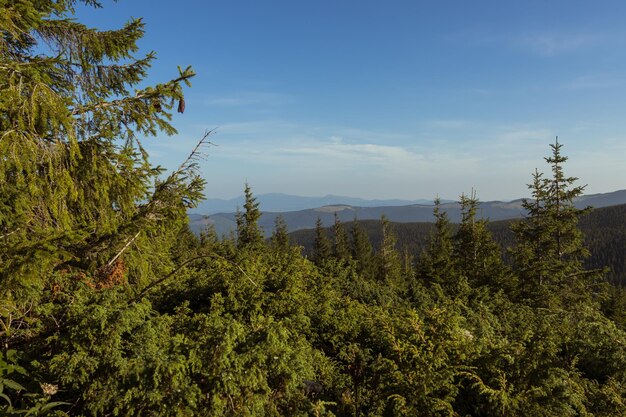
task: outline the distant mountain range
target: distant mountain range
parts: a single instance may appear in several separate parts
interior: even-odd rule
[[[317,219],[320,218],[324,226],[330,226],[334,221],[335,212],[342,223],[356,219],[363,220],[379,219],[383,215],[393,222],[433,222],[432,212],[433,208],[432,201],[418,200],[423,203],[412,203],[403,205],[389,204],[389,201],[398,202],[403,200],[366,200],[334,196],[328,196],[319,198],[290,196],[282,194],[266,194],[257,198],[263,211],[259,223],[266,235],[270,235],[274,227],[275,221],[278,216],[282,216],[286,223],[289,231],[314,228]],[[198,233],[209,225],[213,225],[218,235],[226,235],[236,229],[235,211],[203,214],[197,208],[194,213],[190,213],[190,226],[193,231]],[[492,201],[480,203],[478,215],[482,218],[487,218],[493,221],[517,218],[522,218],[525,214],[522,204],[522,198],[508,202]],[[367,202],[368,206],[343,203],[334,203],[311,208],[282,212],[270,211],[263,205],[263,201],[268,199],[268,196],[282,196],[285,202],[291,201],[294,206],[299,198],[310,199],[311,203],[317,199],[321,200],[346,199],[341,201],[352,201]],[[622,204],[626,204],[626,189],[609,193],[580,196],[574,203],[579,208],[590,206],[599,208]],[[456,202],[447,202],[441,205],[442,210],[446,211],[452,222],[458,222],[460,218],[460,205]],[[371,206],[376,202],[387,203],[379,206]],[[276,207],[279,200],[275,200],[270,207]],[[280,207],[288,207],[285,203]]]
[[[373,199],[371,200],[344,196],[328,195],[321,197],[300,196],[278,193],[269,193],[255,196],[263,211],[272,212],[281,212],[296,211],[316,208],[331,205],[347,205],[361,207],[398,206],[402,206],[414,204],[433,204],[433,200],[423,199],[412,200],[394,199]],[[203,201],[197,208],[192,210],[192,213],[209,215],[217,213],[227,213],[236,212],[238,208],[243,207],[245,198],[243,195],[232,199],[220,199],[210,198]],[[452,200],[444,200],[448,202]]]

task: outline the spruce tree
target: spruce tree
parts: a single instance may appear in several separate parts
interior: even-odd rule
[[[473,190],[470,196],[463,194],[460,199],[461,209],[461,222],[453,241],[453,256],[455,265],[456,279],[455,286],[461,285],[465,282],[474,288],[487,287],[494,290],[505,289],[509,285],[510,279],[502,262],[500,248],[493,240],[491,235],[487,228],[487,220],[476,218],[479,205],[479,201]]]
[[[334,223],[332,228],[334,241],[333,242],[333,256],[339,260],[346,261],[351,258],[348,236],[344,226],[339,219],[337,212],[335,212],[334,217]]]
[[[313,247],[313,259],[316,264],[320,265],[326,260],[330,258],[332,254],[332,249],[331,244],[328,238],[326,229],[323,226],[321,219],[319,217],[316,221],[315,233],[315,237]]]
[[[355,218],[352,224],[351,232],[352,250],[352,256],[356,263],[358,272],[365,277],[371,277],[374,275],[373,256],[373,249],[368,234],[361,224]]]
[[[537,170],[533,176],[533,183],[528,186],[532,193],[532,199],[523,201],[523,206],[527,212],[527,218],[512,227],[517,240],[513,255],[520,280],[520,296],[538,306],[571,306],[578,301],[589,300],[594,293],[599,293],[602,289],[602,281],[599,271],[587,271],[582,264],[589,253],[583,245],[582,233],[578,228],[579,218],[588,212],[591,208],[579,209],[575,207],[574,200],[583,193],[585,187],[574,185],[579,178],[566,176],[562,165],[569,159],[561,154],[562,145],[557,140],[551,145],[552,155],[543,159],[551,166],[551,177],[545,178]]]
[[[257,247],[263,244],[264,240],[262,231],[258,224],[261,214],[258,203],[252,193],[250,186],[246,183],[244,192],[245,202],[243,208],[243,212],[239,211],[236,216],[237,230],[237,244],[239,248],[250,247]]]
[[[388,284],[391,284],[397,287],[402,287],[402,261],[396,247],[397,240],[392,225],[384,215],[381,217],[382,239],[381,246],[377,254],[378,272],[378,279]]]
[[[0,300],[36,298],[53,271],[67,275],[85,274],[90,281],[105,279],[114,268],[121,269],[126,280],[140,286],[170,269],[167,255],[172,238],[186,221],[186,209],[201,197],[203,182],[194,172],[196,153],[168,177],[162,179],[163,169],[150,164],[142,142],[145,137],[176,132],[170,121],[174,107],[184,112],[183,87],[195,73],[189,68],[181,70],[172,81],[140,88],[155,57],[154,52],[136,58],[137,42],[145,33],[142,19],[132,19],[120,29],[103,31],[85,26],[72,18],[76,1],[2,2],[0,27],[0,209]],[[100,8],[98,1],[84,0],[85,4]]]
[[[196,173],[196,160],[208,137],[208,133],[178,169],[167,176],[162,168],[151,164],[142,142],[152,136],[177,133],[170,123],[173,111],[185,112],[183,89],[194,74],[190,68],[180,69],[171,81],[146,86],[147,71],[156,58],[154,53],[136,57],[138,42],[145,32],[142,19],[132,19],[120,29],[100,30],[85,26],[73,18],[75,6],[80,2],[98,9],[100,2],[93,0],[0,1],[0,212],[0,344],[2,350],[21,350],[38,359],[28,366],[38,366],[37,375],[29,382],[40,390],[37,377],[58,378],[44,363],[56,354],[63,365],[67,365],[59,340],[70,327],[78,332],[94,330],[77,320],[71,323],[69,311],[90,304],[101,313],[114,311],[110,325],[125,327],[124,318],[137,313],[127,302],[144,288],[173,271],[177,251],[176,238],[187,221],[186,211],[202,197],[203,182]],[[31,410],[29,414],[44,413],[46,403],[42,400],[39,410]],[[91,362],[106,368],[99,359],[87,356]],[[78,393],[71,401],[77,405],[81,400]]]
[[[287,225],[282,215],[276,216],[274,230],[270,239],[270,243],[274,249],[280,252],[285,252],[289,250],[290,245]]]
[[[427,283],[443,285],[445,281],[451,278],[452,272],[452,256],[453,248],[452,233],[453,233],[450,221],[446,212],[441,209],[441,200],[437,197],[434,202],[433,215],[435,219],[435,225],[433,230],[430,235],[428,245],[420,259],[418,271],[421,279],[424,279]]]

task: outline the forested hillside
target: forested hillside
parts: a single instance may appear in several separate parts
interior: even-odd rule
[[[185,112],[183,89],[193,75],[192,69],[180,70],[173,80],[139,89],[155,56],[135,57],[136,44],[143,34],[142,20],[132,20],[120,30],[97,31],[72,20],[74,1],[3,1],[0,17],[0,373],[0,415],[113,416],[603,416],[626,415],[626,295],[606,283],[604,273],[585,267],[586,252],[577,221],[587,213],[572,204],[583,189],[563,173],[566,161],[560,142],[550,146],[547,175],[534,174],[531,189],[533,199],[523,203],[529,217],[514,226],[509,266],[483,220],[477,218],[478,201],[474,195],[461,197],[462,222],[454,229],[444,212],[435,210],[436,225],[428,237],[425,252],[399,251],[393,226],[384,220],[375,251],[363,228],[335,224],[331,238],[319,227],[311,259],[290,244],[285,225],[278,220],[272,238],[266,242],[258,224],[260,210],[250,188],[246,187],[245,204],[236,219],[237,233],[222,241],[209,229],[198,238],[187,227],[187,209],[199,203],[204,185],[195,164],[207,134],[177,170],[167,173],[152,164],[141,142],[147,136],[175,132],[170,123],[171,111]]]
[[[606,276],[611,282],[621,286],[626,285],[626,205],[619,205],[591,210],[588,214],[581,216],[579,227],[583,234],[585,247],[589,248],[590,256],[585,261],[585,266],[589,268],[608,268]],[[397,246],[400,251],[406,250],[412,254],[421,254],[427,247],[429,237],[435,227],[434,223],[407,223],[391,222],[392,226],[397,238]],[[504,260],[509,262],[508,251],[515,243],[515,236],[511,229],[511,225],[518,220],[501,220],[487,223],[487,228],[491,233],[494,240],[502,247]],[[290,237],[293,243],[303,247],[303,253],[308,256],[312,256],[316,232],[313,228],[290,233]],[[375,248],[379,247],[382,240],[382,221],[368,220],[357,221],[359,227],[363,228]],[[344,223],[344,228],[351,229],[356,226],[353,221]],[[327,234],[332,237],[332,228],[327,228]],[[453,230],[458,229],[458,224],[452,224]]]

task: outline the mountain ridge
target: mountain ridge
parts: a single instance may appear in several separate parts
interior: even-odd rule
[[[282,212],[275,212],[266,210],[260,201],[262,213],[259,223],[266,236],[270,235],[273,229],[276,218],[280,216],[284,219],[290,232],[303,229],[313,228],[318,218],[322,221],[322,226],[329,226],[333,224],[336,214],[341,222],[356,220],[378,220],[383,214],[391,221],[403,223],[416,222],[433,222],[433,204],[413,204],[397,206],[380,206],[370,207],[354,206],[346,204],[333,204],[307,209]],[[209,214],[196,213],[190,213],[190,228],[197,234],[209,225],[213,226],[218,235],[226,235],[236,229],[236,212],[225,212]],[[478,217],[487,218],[492,221],[522,218],[525,214],[522,204],[523,198],[509,201],[489,201],[480,203],[478,211]],[[626,204],[626,190],[619,190],[614,192],[585,195],[576,199],[575,204],[579,209],[589,206],[598,208],[622,204]],[[447,213],[452,222],[459,222],[461,214],[459,202],[448,202],[441,203],[440,208]]]
[[[281,193],[267,193],[256,196],[257,200],[265,212],[284,212],[311,209],[328,205],[347,205],[365,207],[390,206],[399,206],[415,204],[433,204],[433,200],[429,199],[367,199],[329,194],[320,197],[316,196],[303,196]],[[244,196],[243,195],[230,199],[209,198],[200,203],[198,207],[191,211],[196,214],[212,214],[236,212],[238,207],[243,207],[244,201]],[[451,200],[443,200],[447,202]]]

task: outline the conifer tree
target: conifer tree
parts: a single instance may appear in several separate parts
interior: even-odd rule
[[[570,305],[573,301],[588,299],[594,293],[601,289],[601,278],[598,271],[586,271],[582,263],[589,254],[583,244],[582,233],[577,227],[579,218],[590,210],[576,208],[573,201],[584,192],[584,186],[575,186],[576,177],[567,177],[564,173],[563,164],[569,159],[561,154],[562,145],[557,140],[551,146],[552,156],[544,158],[551,168],[551,178],[545,178],[537,170],[533,176],[533,183],[528,186],[532,193],[532,199],[523,201],[523,206],[527,212],[527,218],[513,226],[517,241],[513,255],[520,279],[520,293],[522,297],[540,306]]]
[[[381,246],[377,254],[378,272],[378,279],[384,282],[392,284],[398,287],[402,286],[401,280],[402,274],[402,261],[396,247],[396,242],[397,240],[392,225],[384,215],[381,217],[382,237]]]
[[[289,248],[290,245],[287,225],[282,215],[276,216],[274,230],[270,239],[271,244],[273,248],[280,252],[286,252]]]
[[[333,256],[339,260],[346,261],[351,258],[350,249],[348,240],[348,236],[346,231],[338,216],[337,212],[335,212],[334,217],[334,223],[332,228],[334,241],[333,242]]]
[[[248,247],[257,247],[263,244],[264,241],[262,231],[258,224],[258,221],[261,216],[261,212],[259,209],[259,205],[252,193],[250,186],[246,183],[244,192],[245,202],[243,207],[244,211],[243,212],[239,211],[236,216],[237,230],[237,244],[239,248]]]
[[[351,232],[352,250],[352,256],[357,264],[357,269],[360,274],[369,277],[373,276],[373,251],[371,243],[366,231],[364,229],[362,225],[355,218],[352,224]]]
[[[500,248],[493,240],[490,233],[487,229],[487,220],[476,218],[479,205],[479,201],[474,191],[470,196],[463,194],[460,199],[461,209],[461,222],[453,241],[453,254],[457,279],[457,285],[462,285],[462,281],[466,281],[473,288],[488,286],[496,290],[508,284],[509,278],[506,274],[506,269],[502,262]]]
[[[37,348],[46,350],[46,359],[60,353],[47,343],[52,332],[58,338],[67,328],[67,322],[59,321],[49,312],[58,306],[57,317],[67,317],[67,308],[56,305],[69,300],[76,309],[89,302],[102,312],[111,307],[98,304],[99,292],[109,290],[118,304],[109,310],[118,312],[128,304],[129,296],[166,275],[173,269],[177,251],[175,238],[187,221],[186,211],[202,197],[203,182],[195,170],[200,147],[207,143],[208,133],[178,169],[166,177],[163,169],[151,164],[142,143],[147,137],[177,133],[170,123],[173,111],[185,112],[183,88],[195,73],[189,68],[179,70],[172,80],[157,85],[146,85],[147,72],[156,57],[154,53],[136,57],[137,43],[144,34],[144,23],[139,19],[132,19],[120,29],[100,30],[85,26],[72,17],[77,3],[100,8],[98,0],[69,1],[0,1],[0,168],[0,344],[3,349],[30,350],[29,354],[41,353]],[[43,355],[39,355],[39,375],[46,372]],[[12,317],[21,317],[17,328]],[[44,413],[45,407],[28,414]]]
[[[441,200],[437,197],[434,202],[433,214],[435,218],[435,222],[434,229],[431,233],[427,247],[420,259],[419,266],[419,271],[420,277],[429,283],[435,283],[442,285],[444,281],[451,278],[452,270],[452,254],[453,250],[452,229],[447,213],[441,209]]]
[[[3,2],[0,22],[0,155],[0,275],[0,300],[37,297],[52,271],[86,274],[92,280],[106,278],[113,269],[120,268],[128,281],[140,286],[172,267],[166,262],[171,239],[186,221],[186,209],[201,197],[203,182],[194,172],[196,153],[167,178],[158,180],[163,170],[150,164],[142,143],[143,137],[177,132],[169,122],[176,103],[180,112],[184,111],[183,87],[195,73],[189,68],[181,70],[172,81],[137,89],[155,58],[154,52],[136,58],[137,42],[144,34],[144,22],[134,18],[120,29],[102,31],[88,27],[71,18],[77,1]],[[84,0],[85,5],[101,7],[98,1]]]
[[[332,256],[332,249],[331,244],[328,238],[326,230],[323,226],[321,219],[319,217],[316,221],[315,233],[315,237],[313,247],[313,259],[316,264],[319,265]]]
[[[415,263],[413,255],[410,252],[408,248],[405,248],[402,254],[402,274],[404,281],[410,284],[413,283],[416,277]]]

